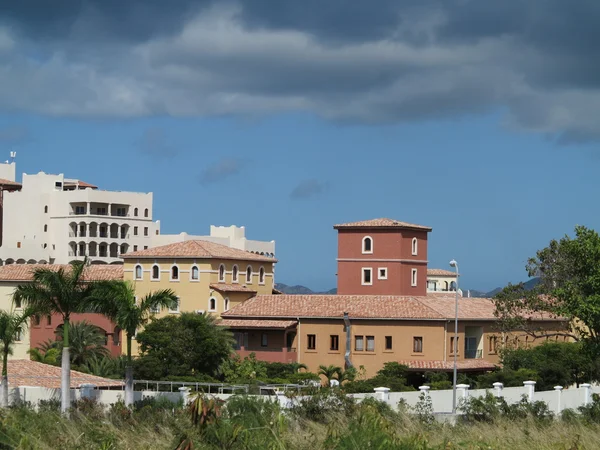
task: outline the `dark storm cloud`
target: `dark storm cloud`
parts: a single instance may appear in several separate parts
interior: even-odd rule
[[[458,0],[381,0],[373,2],[351,0],[309,1],[281,0],[218,1],[108,0],[26,0],[18,2],[0,2],[0,110],[28,111],[55,116],[79,116],[218,115],[229,114],[250,115],[295,110],[310,111],[328,119],[369,123],[389,123],[476,114],[491,110],[504,110],[510,126],[556,136],[562,144],[600,137],[600,123],[596,118],[600,103],[600,60],[596,46],[600,39],[600,2],[589,0],[570,2],[559,0],[504,1]]]

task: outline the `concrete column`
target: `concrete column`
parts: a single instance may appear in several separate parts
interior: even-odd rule
[[[107,214],[108,216],[112,216],[112,203],[109,203],[107,209]]]
[[[470,386],[467,384],[459,384],[455,387],[457,387],[457,395],[460,397],[458,398],[464,401],[466,401],[468,397],[468,390]]]
[[[591,388],[591,384],[587,383],[585,383],[580,385],[580,387],[583,391],[583,405],[585,406],[590,404],[591,400],[591,393],[592,395]]]
[[[94,390],[97,386],[95,384],[91,384],[87,383],[89,384],[83,384],[79,385],[80,391],[80,397],[83,398],[92,399],[95,397],[94,394]]]
[[[421,392],[422,393],[426,395],[424,396],[428,396],[429,394],[430,386],[419,386],[418,388]]]
[[[533,402],[535,389],[536,381],[524,381],[523,383],[524,385],[527,389],[527,394],[529,402]]]
[[[179,390],[181,398],[183,402],[184,407],[185,406],[188,404],[189,400],[189,396],[190,388],[186,387],[180,387]]]
[[[503,393],[502,393],[504,385],[500,382],[494,382],[493,385],[495,392],[496,397],[499,398],[503,396]]]
[[[555,386],[554,389],[557,393],[557,403],[556,414],[558,415],[560,414],[562,409],[561,400],[563,387],[561,386]]]
[[[384,402],[389,400],[389,394],[390,388],[384,387],[380,387],[376,388],[373,389],[376,393],[376,398],[381,401],[385,401]]]
[[[91,203],[89,202],[87,202],[86,207],[86,215],[90,215],[91,213]]]

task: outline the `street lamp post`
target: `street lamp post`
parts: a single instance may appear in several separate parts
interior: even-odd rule
[[[457,362],[458,340],[458,296],[459,298],[458,289],[458,281],[459,273],[458,264],[456,260],[450,261],[450,266],[454,268],[456,272],[455,295],[455,307],[454,330],[454,343],[453,350],[454,354],[453,369],[453,386],[452,409],[452,414],[456,414],[456,407],[457,385]]]

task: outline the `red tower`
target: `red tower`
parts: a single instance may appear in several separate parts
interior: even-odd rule
[[[334,229],[338,230],[338,268],[337,293],[349,295],[380,295],[425,296],[427,291],[427,237],[432,228],[383,218],[335,225]]]

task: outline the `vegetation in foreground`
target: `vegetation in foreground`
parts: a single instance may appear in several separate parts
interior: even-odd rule
[[[69,419],[61,416],[58,402],[44,402],[37,412],[26,405],[0,410],[0,449],[175,449],[179,450],[210,449],[254,450],[273,449],[420,449],[559,449],[572,450],[595,449],[600,439],[600,403],[596,397],[593,404],[577,412],[567,411],[559,418],[554,418],[544,404],[523,402],[509,407],[491,396],[464,405],[465,421],[455,426],[438,423],[432,419],[426,400],[411,412],[402,406],[397,413],[387,405],[372,399],[359,403],[338,389],[324,389],[290,410],[282,411],[277,403],[240,396],[233,397],[226,403],[205,397],[197,397],[187,407],[160,400],[143,400],[130,409],[121,403],[105,409],[92,401],[80,401],[73,405]]]

